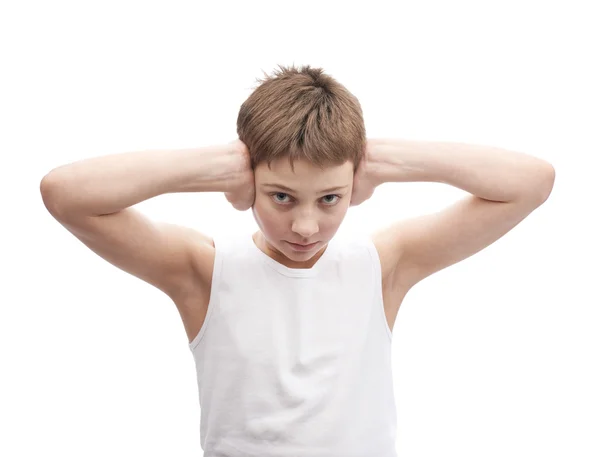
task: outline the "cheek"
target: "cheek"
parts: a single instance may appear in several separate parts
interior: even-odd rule
[[[260,201],[257,201],[253,208],[253,212],[255,220],[261,231],[267,235],[277,233],[282,230],[282,228],[285,224],[284,216],[269,204],[269,202],[265,202],[261,199]]]
[[[347,212],[347,208],[338,207],[334,212],[330,213],[329,217],[324,217],[320,224],[320,232],[328,237],[332,237],[336,233],[343,221],[345,217]]]
[[[329,235],[336,232],[343,220],[346,212],[341,211],[341,212],[333,214],[328,218],[324,218],[320,226],[320,231],[328,234]]]

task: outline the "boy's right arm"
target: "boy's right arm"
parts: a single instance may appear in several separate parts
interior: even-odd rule
[[[192,288],[198,291],[199,283],[197,256],[211,248],[210,239],[193,229],[172,224],[152,221],[131,206],[161,194],[179,192],[227,192],[238,187],[247,163],[244,153],[235,144],[176,150],[156,150],[125,153],[93,158],[58,167],[45,176],[39,186],[45,206],[55,219],[98,255],[119,268],[155,286],[176,301],[185,295]]]

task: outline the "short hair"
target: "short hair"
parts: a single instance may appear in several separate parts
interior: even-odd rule
[[[293,171],[295,159],[305,160],[322,169],[327,166],[340,165],[349,161],[353,162],[355,172],[363,157],[366,145],[366,136],[362,110],[357,98],[332,77],[324,73],[323,69],[305,65],[300,68],[278,65],[279,69],[268,75],[263,71],[265,80],[257,79],[259,84],[241,106],[237,120],[237,132],[240,140],[245,143],[250,154],[252,170],[261,162],[266,162],[270,170],[272,161],[288,156]]]

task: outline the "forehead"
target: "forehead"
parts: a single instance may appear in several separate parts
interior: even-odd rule
[[[271,169],[269,169],[266,163],[262,163],[255,169],[255,184],[265,189],[277,189],[278,187],[286,191],[301,193],[320,193],[330,188],[348,186],[353,182],[353,166],[352,162],[347,162],[342,165],[320,168],[305,161],[297,160],[294,163],[294,170],[292,170],[288,157],[284,159],[280,159],[271,163]],[[339,191],[345,190],[343,189],[336,189]]]
[[[284,180],[280,184],[286,184],[286,182],[314,182],[323,183],[324,181],[353,179],[353,165],[350,160],[341,165],[328,166],[321,168],[312,164],[307,161],[299,159],[294,161],[294,169],[292,169],[289,159],[287,157],[271,161],[270,169],[265,161],[255,168],[255,177],[257,184],[270,182],[274,179]]]

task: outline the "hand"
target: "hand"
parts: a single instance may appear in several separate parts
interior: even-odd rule
[[[227,146],[232,149],[233,156],[237,163],[236,167],[239,171],[232,181],[229,190],[224,193],[226,198],[236,210],[245,211],[254,205],[255,197],[255,181],[254,172],[251,167],[250,155],[247,147],[240,139],[229,142]]]
[[[367,144],[363,158],[358,167],[354,175],[353,185],[350,206],[356,206],[364,202],[372,196],[376,187],[381,183],[376,178],[370,165],[369,167],[371,154],[372,145],[367,140]]]

